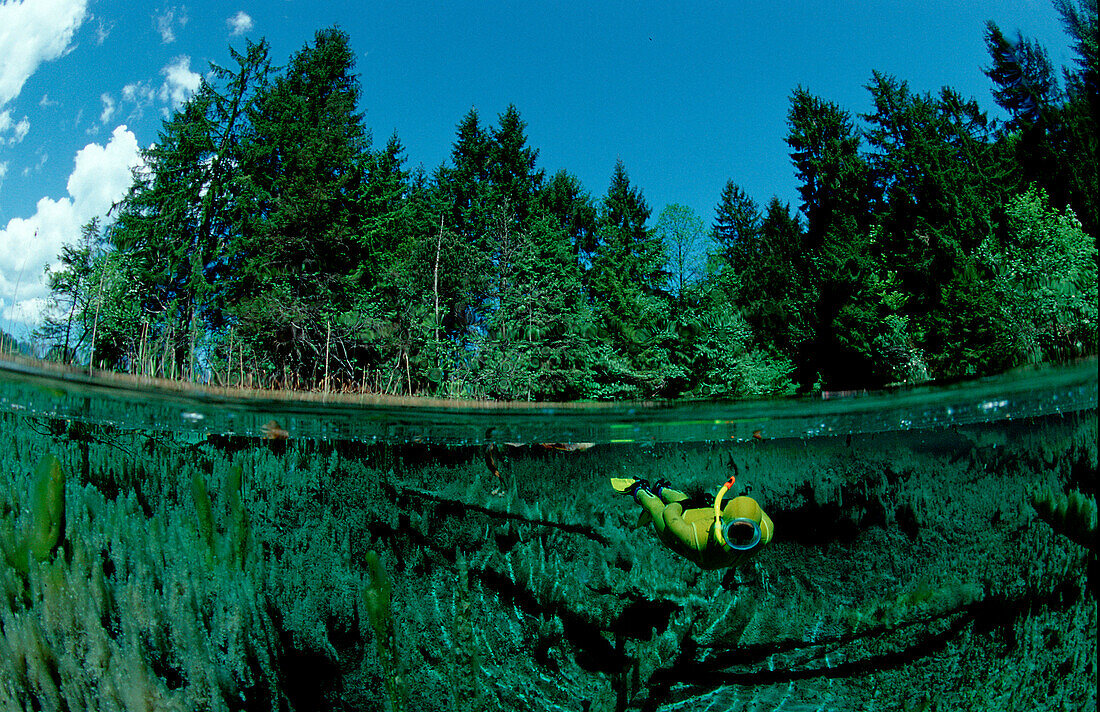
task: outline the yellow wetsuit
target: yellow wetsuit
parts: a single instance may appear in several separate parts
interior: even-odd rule
[[[673,551],[685,557],[703,569],[712,570],[738,565],[753,555],[771,540],[774,528],[773,523],[754,499],[746,496],[737,497],[726,503],[722,510],[723,523],[750,520],[759,530],[759,540],[746,549],[721,544],[715,535],[716,522],[713,507],[693,507],[685,510],[682,503],[689,498],[685,494],[667,487],[660,487],[660,497],[645,488],[638,489],[635,496],[652,522],[659,539]]]

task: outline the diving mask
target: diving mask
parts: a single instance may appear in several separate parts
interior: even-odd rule
[[[722,541],[728,547],[735,550],[744,551],[754,548],[761,541],[761,532],[759,524],[751,518],[739,517],[722,523]]]

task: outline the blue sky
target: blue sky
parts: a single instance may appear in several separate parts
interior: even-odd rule
[[[667,203],[687,204],[709,225],[723,185],[732,178],[763,204],[774,194],[797,207],[796,184],[784,142],[787,101],[798,85],[857,114],[870,109],[866,85],[873,69],[897,75],[921,93],[949,85],[1000,117],[981,69],[989,63],[982,38],[986,20],[994,19],[1010,37],[1018,30],[1044,44],[1057,67],[1072,61],[1067,40],[1050,0],[817,1],[755,0],[680,3],[660,2],[551,2],[482,3],[269,1],[160,3],[102,0],[1,0],[0,5],[0,326],[24,337],[46,306],[43,268],[54,262],[61,245],[76,239],[80,225],[105,212],[125,191],[140,148],[155,143],[162,120],[192,93],[211,63],[229,63],[228,46],[266,37],[274,64],[282,65],[321,28],[338,24],[348,33],[357,56],[366,122],[379,146],[395,131],[406,147],[410,168],[422,164],[429,172],[448,159],[457,123],[472,106],[490,124],[512,102],[528,123],[528,137],[548,174],[564,167],[577,175],[596,199],[606,191],[615,160],[619,157],[657,215]]]

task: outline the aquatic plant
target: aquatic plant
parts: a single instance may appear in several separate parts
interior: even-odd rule
[[[407,694],[404,680],[401,673],[392,613],[392,583],[377,553],[373,550],[366,553],[366,560],[370,581],[362,588],[362,596],[370,625],[374,632],[378,657],[383,670],[383,677],[391,712],[400,712],[405,709]]]
[[[192,478],[192,495],[196,512],[198,531],[206,547],[205,554],[208,566],[213,566],[215,559],[214,522],[211,500],[204,479],[200,471],[194,471]]]
[[[29,549],[38,561],[44,561],[50,556],[60,539],[64,518],[64,510],[65,474],[58,459],[51,454],[46,454],[42,458],[37,471],[33,504],[33,526]]]
[[[202,474],[198,469],[193,473],[191,490],[196,516],[197,529],[204,543],[208,565],[212,566],[216,563],[244,568],[249,538],[249,517],[242,498],[243,468],[238,464],[229,469],[223,492],[223,500],[225,504],[224,522],[225,534],[223,539],[218,540],[213,505]]]
[[[14,491],[34,482],[30,507],[17,501],[0,507],[0,526],[8,555],[13,531],[29,530],[23,568],[0,564],[0,708],[60,710],[209,710],[223,712],[244,707],[286,707],[277,672],[278,638],[261,590],[247,572],[210,569],[199,534],[188,524],[193,515],[181,506],[159,506],[148,516],[132,491],[109,500],[92,485],[67,483],[61,459],[47,455],[32,478],[9,470],[8,478]],[[57,554],[63,531],[65,555]]]
[[[451,671],[454,711],[473,712],[483,709],[480,680],[478,678],[482,671],[475,640],[468,566],[465,558],[460,552],[456,559],[457,582],[453,592],[454,598],[454,613],[452,621],[453,663]]]
[[[1081,545],[1095,550],[1097,546],[1097,507],[1095,498],[1087,496],[1076,490],[1066,493],[1055,493],[1048,486],[1032,492],[1031,503],[1037,514],[1055,530]]]
[[[26,577],[29,567],[28,554],[38,561],[44,561],[50,557],[60,540],[64,523],[65,473],[58,459],[51,454],[46,454],[40,460],[33,483],[31,518],[30,526],[17,531],[14,519],[5,518],[0,526],[0,551],[10,566]]]

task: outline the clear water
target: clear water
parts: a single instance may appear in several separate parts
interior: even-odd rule
[[[49,372],[13,363],[0,368],[0,547],[0,710],[1075,710],[1096,708],[1096,571],[1097,373],[1095,360],[1063,368],[1022,372],[980,381],[883,393],[732,403],[539,405],[239,397]],[[665,478],[705,503],[736,472],[734,493],[754,496],[775,523],[775,538],[762,552],[733,570],[703,571],[662,546],[631,500],[611,490],[608,477]]]

